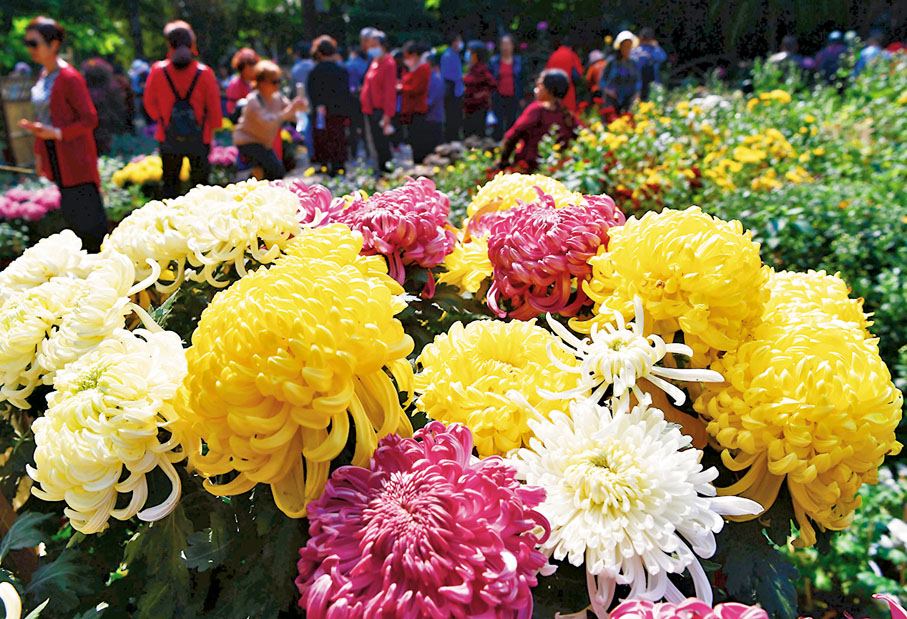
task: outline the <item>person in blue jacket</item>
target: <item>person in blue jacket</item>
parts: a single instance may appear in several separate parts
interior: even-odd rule
[[[427,133],[426,146],[431,153],[441,142],[443,135],[445,84],[440,72],[441,57],[436,54],[432,54],[427,58],[432,70],[427,99],[428,111],[426,115],[424,126]]]
[[[648,100],[651,84],[660,84],[659,67],[668,57],[654,37],[654,29],[647,27],[640,30],[639,44],[631,52],[631,57],[636,63],[639,70],[641,86],[640,91],[640,99],[644,101]]]
[[[494,139],[499,140],[503,138],[504,132],[512,126],[518,117],[520,109],[520,101],[523,95],[523,70],[521,57],[514,54],[515,44],[512,36],[508,34],[502,37],[499,44],[500,54],[496,55],[491,59],[490,68],[497,82],[497,88],[493,96],[493,110],[497,120],[493,133]]]
[[[445,119],[445,141],[450,142],[460,139],[460,134],[463,118],[463,95],[464,91],[462,59],[460,55],[464,47],[462,36],[457,32],[453,32],[448,37],[448,46],[441,56],[440,67],[440,73],[445,85],[444,105]]]

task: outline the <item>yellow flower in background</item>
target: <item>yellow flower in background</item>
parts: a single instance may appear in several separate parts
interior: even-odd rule
[[[746,105],[746,111],[751,112],[754,108],[758,106],[760,102],[760,99],[756,97],[752,97],[754,98],[749,99]]]
[[[512,174],[500,173],[480,188],[472,200],[468,208],[467,213],[470,218],[474,217],[477,213],[510,209],[517,205],[519,200],[526,202],[531,202],[538,198],[536,187],[554,198],[556,205],[560,207],[570,204],[578,204],[582,202],[582,195],[571,191],[562,183],[553,178],[538,174],[529,175],[516,173]]]
[[[412,368],[406,357],[415,346],[394,315],[405,307],[402,287],[387,274],[385,261],[379,257],[359,257],[363,239],[342,225],[306,230],[294,239],[277,265],[256,270],[216,295],[204,311],[187,354],[189,372],[178,393],[175,407],[190,438],[203,440],[208,451],[190,453],[190,464],[206,477],[236,472],[236,477],[220,486],[207,479],[204,487],[213,494],[227,496],[249,491],[258,483],[270,484],[276,505],[289,517],[303,517],[308,503],[321,495],[332,461],[343,450],[352,431],[357,439],[352,465],[366,466],[380,438],[390,433],[411,434],[412,428],[400,404],[398,390],[411,391]]]
[[[184,182],[189,180],[190,174],[190,164],[188,158],[183,158],[180,171],[179,177],[180,181]],[[159,177],[154,180],[160,180],[160,177]]]
[[[485,238],[476,236],[465,242],[458,240],[452,252],[445,257],[443,264],[445,270],[438,278],[439,283],[455,286],[462,291],[473,293],[477,292],[485,280],[491,278],[493,274],[493,266],[488,257],[487,242]]]
[[[823,147],[820,147],[813,149],[812,154],[816,156],[820,156],[825,155],[826,151]]]
[[[290,133],[286,129],[282,129],[280,133],[281,139],[284,142],[291,142],[294,140],[293,139]]]
[[[744,146],[738,146],[734,148],[733,154],[733,158],[740,163],[758,163],[765,159],[767,155],[764,151],[758,149],[754,149]]]
[[[804,316],[820,314],[824,317],[823,321],[841,320],[855,325],[865,336],[870,338],[868,328],[871,323],[863,310],[863,298],[854,299],[849,297],[849,290],[845,282],[836,274],[830,275],[823,271],[796,272],[792,271],[777,271],[771,270],[767,284],[770,296],[765,305],[764,320],[779,323],[801,322]]]
[[[804,121],[808,123],[814,123],[816,120],[815,116],[811,114],[806,114],[804,117]]]
[[[778,89],[770,91],[769,95],[772,100],[778,101],[782,103],[789,103],[791,100],[791,96],[788,92]]]
[[[234,124],[228,117],[224,116],[222,121],[221,130],[230,131],[232,132],[235,128]]]
[[[646,319],[646,334],[656,333],[670,343],[678,330],[683,332],[684,342],[695,352],[692,359],[694,367],[706,367],[720,351],[734,350],[760,321],[764,303],[769,296],[764,284],[768,276],[759,256],[759,247],[738,221],[726,222],[703,213],[697,206],[681,211],[666,209],[660,213],[648,212],[641,219],[631,218],[624,226],[612,228],[609,247],[590,260],[593,270],[592,279],[584,284],[584,289],[593,300],[595,317],[587,321],[571,320],[571,326],[579,332],[589,333],[593,324],[613,322],[613,311],[619,311],[627,320],[634,315],[633,299],[638,295],[642,301]]]
[[[534,410],[545,415],[564,405],[560,399],[543,397],[538,391],[561,392],[576,387],[576,376],[565,373],[551,363],[548,351],[564,364],[577,365],[575,358],[563,351],[554,336],[531,321],[483,321],[471,322],[464,327],[459,321],[445,334],[440,335],[422,351],[416,363],[422,369],[415,379],[415,389],[418,394],[417,407],[430,418],[448,423],[461,422],[470,428],[480,457],[505,454],[513,449],[527,445],[532,433],[528,425]]]
[[[902,395],[893,385],[888,369],[879,355],[875,340],[866,340],[859,330],[839,327],[840,322],[794,321],[786,323],[767,321],[755,329],[750,339],[711,365],[728,380],[720,385],[708,384],[693,407],[708,420],[708,433],[723,447],[722,462],[733,471],[749,470],[732,486],[718,490],[721,495],[738,495],[757,501],[767,510],[774,502],[782,483],[786,480],[800,531],[796,546],[811,546],[816,540],[811,520],[823,529],[841,530],[849,525],[861,501],[857,493],[862,483],[876,483],[878,469],[885,456],[899,453],[902,445],[895,440],[895,430],[901,417]]]
[[[94,349],[57,373],[46,413],[32,424],[35,436],[35,467],[27,466],[28,475],[39,485],[32,488],[32,494],[45,501],[66,501],[65,513],[76,530],[88,534],[104,530],[110,517],[126,520],[137,514],[140,520],[153,521],[164,517],[176,507],[180,494],[180,479],[172,463],[185,458],[175,421],[172,400],[188,368],[179,336],[175,333],[119,330]],[[146,474],[159,467],[172,484],[171,493],[160,505],[144,508],[148,495]],[[117,508],[118,499],[130,494],[129,500]],[[160,430],[166,430],[168,438],[162,443]]]

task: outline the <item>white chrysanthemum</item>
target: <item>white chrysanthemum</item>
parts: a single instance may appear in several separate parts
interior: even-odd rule
[[[30,408],[26,399],[41,382],[43,372],[36,360],[38,348],[53,327],[69,311],[74,298],[82,288],[83,280],[61,277],[55,277],[50,280],[12,295],[0,304],[0,402],[9,401],[12,405],[22,409]]]
[[[22,607],[21,599],[15,587],[9,582],[0,583],[0,598],[5,610],[5,617],[8,619],[20,619]]]
[[[36,467],[27,466],[28,475],[40,486],[32,489],[34,496],[49,501],[66,500],[65,513],[75,529],[87,534],[104,530],[110,517],[124,520],[136,515],[144,521],[157,520],[170,513],[177,503],[180,493],[180,480],[172,464],[186,456],[177,450],[181,440],[170,425],[176,418],[171,402],[188,368],[179,336],[171,332],[151,333],[141,329],[134,332],[118,330],[96,348],[57,373],[46,414],[33,422],[36,445],[34,456]],[[172,492],[161,505],[143,509],[148,493],[145,475],[159,466],[172,483]],[[130,494],[129,503],[117,507],[120,494]],[[162,442],[161,429],[170,432],[169,438]]]
[[[713,468],[702,470],[700,450],[690,448],[690,438],[665,421],[660,410],[648,407],[651,398],[643,394],[640,404],[627,413],[613,414],[590,399],[572,401],[569,416],[559,411],[551,414],[549,420],[540,417],[529,423],[535,434],[528,446],[512,453],[509,459],[523,480],[546,489],[547,499],[537,508],[551,523],[551,535],[541,549],[558,560],[566,558],[573,565],[585,564],[590,597],[598,617],[605,617],[617,583],[631,585],[629,599],[681,601],[684,597],[667,576],[690,570],[698,598],[710,603],[713,595],[705,574],[696,556],[710,557],[716,549],[714,536],[725,524],[721,516],[760,513],[761,507],[753,501],[736,497],[718,497],[711,483],[719,473]]]
[[[159,275],[156,263],[148,280],[135,285],[135,270],[129,258],[121,254],[111,252],[106,254],[84,281],[82,285],[70,302],[69,310],[47,339],[41,342],[36,361],[44,372],[44,384],[53,383],[54,373],[94,348],[115,331],[124,327],[126,315],[139,308],[130,302],[130,296],[150,285]]]
[[[88,255],[81,247],[81,240],[70,230],[66,230],[43,239],[28,249],[0,273],[0,305],[16,292],[30,289],[58,276],[81,278],[90,270],[92,263],[87,259]]]
[[[669,353],[691,357],[694,353],[688,346],[678,343],[666,343],[657,335],[644,336],[644,314],[641,298],[634,297],[635,321],[626,325],[621,312],[614,312],[614,324],[605,323],[603,328],[594,322],[589,337],[580,339],[548,314],[547,321],[559,338],[562,349],[577,357],[581,362],[578,366],[564,365],[555,355],[550,355],[552,363],[564,372],[581,375],[576,389],[561,393],[543,393],[548,397],[570,398],[592,391],[592,400],[599,401],[609,387],[613,387],[612,396],[612,408],[617,412],[626,412],[629,408],[631,391],[639,398],[643,392],[638,386],[639,379],[645,379],[671,396],[677,405],[683,404],[685,397],[684,391],[664,379],[692,382],[723,382],[723,377],[717,372],[709,370],[668,368],[656,366]]]

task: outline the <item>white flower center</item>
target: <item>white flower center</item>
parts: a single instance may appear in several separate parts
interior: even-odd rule
[[[607,513],[616,516],[618,512],[626,512],[646,494],[649,483],[647,476],[643,474],[634,455],[615,443],[609,445],[599,446],[574,454],[564,472],[564,481],[572,491],[576,502],[587,507],[594,505]]]

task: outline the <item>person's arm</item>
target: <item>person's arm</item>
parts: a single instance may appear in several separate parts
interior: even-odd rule
[[[220,90],[215,76],[213,70],[207,67],[199,78],[204,94],[205,122],[212,132],[220,129],[223,123],[223,119],[222,110],[220,102]]]
[[[150,72],[146,80],[142,101],[144,108],[148,115],[154,122],[162,122],[162,113],[159,100],[157,96],[158,84],[160,77],[158,69],[153,68]]]
[[[391,62],[385,62],[381,68],[382,69],[381,82],[383,87],[382,96],[382,108],[384,115],[387,123],[394,115],[396,110],[397,93],[396,88],[396,70],[395,63]]]
[[[65,100],[75,112],[76,121],[64,127],[58,127],[59,132],[58,138],[65,141],[84,136],[92,135],[98,124],[98,116],[85,82],[80,76],[67,76],[66,82],[60,85],[66,88],[64,92]]]
[[[657,64],[661,64],[667,60],[667,55],[665,51],[659,45],[655,45],[653,55],[654,62]]]
[[[528,130],[537,121],[538,106],[535,104],[530,104],[521,114],[510,129],[506,133],[501,148],[501,153],[498,165],[499,168],[504,168],[509,164],[511,156],[515,148],[519,141],[528,135]]]
[[[442,55],[441,60],[441,75],[444,80],[455,83],[458,78],[462,79],[462,67],[456,54],[451,54],[445,51]]]
[[[239,94],[239,85],[240,81],[237,79],[231,79],[229,82],[225,92],[227,100],[226,103],[226,110],[228,114],[232,114],[238,103],[242,98]]]

